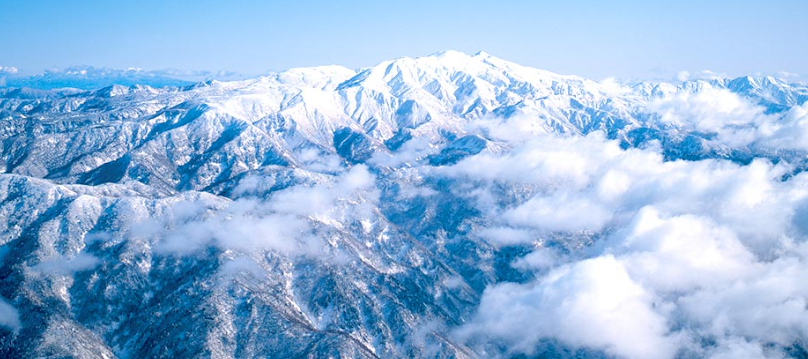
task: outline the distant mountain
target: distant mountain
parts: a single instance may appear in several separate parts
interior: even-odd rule
[[[666,101],[716,93],[752,103],[749,124],[767,116],[782,116],[808,101],[808,87],[769,77],[749,77],[680,83],[606,83],[529,68],[482,53],[471,55],[450,51],[424,57],[395,59],[358,71],[336,66],[295,69],[246,80],[191,82],[163,73],[73,67],[28,78],[8,78],[0,97],[0,296],[19,313],[18,323],[0,329],[0,355],[7,357],[255,357],[460,358],[518,354],[495,344],[481,346],[461,340],[453,331],[473,318],[487,287],[500,283],[525,283],[539,275],[511,264],[547,242],[571,250],[588,245],[602,234],[591,231],[544,237],[527,245],[503,246],[475,233],[493,224],[480,203],[510,208],[547,189],[529,184],[490,183],[486,188],[496,195],[473,197],[474,179],[443,174],[474,155],[499,155],[536,136],[576,137],[597,133],[627,149],[658,146],[666,160],[726,159],[744,165],[758,157],[803,166],[804,150],[767,147],[769,142],[727,142],[706,123],[687,123]],[[559,349],[558,357],[587,354]],[[746,117],[734,104],[725,113]]]
[[[114,85],[128,86],[143,85],[154,87],[186,86],[193,83],[213,79],[226,80],[241,79],[245,76],[230,72],[219,72],[168,70],[150,71],[134,68],[122,70],[107,68],[98,68],[90,66],[76,66],[63,69],[50,69],[41,74],[30,76],[19,75],[16,71],[3,76],[3,81],[0,85],[7,87],[26,87],[36,89],[49,89],[72,88],[88,90],[92,90]]]

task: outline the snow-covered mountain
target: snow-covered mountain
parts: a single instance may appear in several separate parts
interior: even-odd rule
[[[0,298],[0,353],[6,357],[363,357],[474,357],[530,355],[600,355],[602,347],[584,345],[583,353],[561,337],[534,345],[531,350],[514,350],[507,340],[461,335],[489,303],[483,300],[500,283],[530,283],[545,273],[516,266],[545,246],[575,257],[614,231],[619,225],[591,226],[587,220],[566,220],[572,227],[548,224],[538,232],[509,232],[496,222],[538,195],[570,183],[569,179],[535,182],[558,167],[535,167],[547,159],[520,155],[520,146],[542,138],[601,139],[608,153],[660,153],[661,164],[710,161],[743,168],[758,159],[789,165],[780,174],[784,181],[803,172],[807,147],[801,136],[808,87],[768,77],[747,77],[675,84],[599,82],[525,67],[482,53],[471,55],[450,51],[424,57],[396,59],[357,71],[337,66],[301,68],[243,81],[210,81],[157,88],[137,83],[93,89],[38,90],[22,87],[0,88]],[[804,351],[803,341],[772,341],[767,344]],[[512,158],[515,162],[498,171],[486,158]],[[558,148],[561,165],[578,163]],[[597,217],[584,210],[574,217]],[[607,348],[604,355],[626,356]],[[618,215],[604,222],[623,223]]]
[[[47,70],[42,73],[28,76],[21,74],[14,68],[10,71],[4,71],[4,67],[0,67],[0,84],[4,87],[25,87],[44,90],[70,88],[89,90],[114,85],[130,86],[139,85],[145,85],[153,87],[184,86],[200,81],[213,79],[224,80],[243,79],[247,77],[233,72],[221,71],[216,72],[206,71],[187,71],[170,69],[150,71],[137,68],[131,68],[124,70],[108,68],[99,68],[91,66],[74,66],[62,69],[56,68]]]

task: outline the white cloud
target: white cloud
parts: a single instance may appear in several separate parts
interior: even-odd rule
[[[537,269],[542,270],[555,267],[567,258],[561,258],[556,252],[549,248],[545,247],[539,247],[528,254],[520,258],[513,263],[513,267],[525,270],[535,270]]]
[[[805,258],[796,258],[789,255],[767,263],[758,263],[758,271],[751,278],[733,282],[726,282],[724,286],[715,286],[706,290],[688,293],[678,300],[684,317],[694,324],[705,334],[719,337],[736,336],[754,339],[763,343],[773,343],[787,346],[808,336],[808,312],[807,307],[808,289],[803,280],[808,273]]]
[[[687,130],[693,130],[717,135],[710,142],[735,148],[751,147],[766,150],[795,150],[808,151],[808,103],[793,107],[783,114],[765,114],[765,109],[746,98],[727,90],[708,87],[696,93],[683,92],[656,100],[648,105],[648,109],[657,114],[661,123],[680,127]]]
[[[646,285],[661,292],[682,292],[702,288],[709,288],[747,277],[757,268],[754,255],[746,249],[732,230],[716,225],[706,218],[689,215],[663,218],[654,207],[646,207],[639,211],[632,222],[621,232],[613,236],[614,246],[609,252],[614,253],[625,265],[634,278]]]
[[[10,329],[15,330],[19,329],[21,325],[19,313],[16,308],[7,303],[3,298],[0,298],[0,326],[4,326]]]
[[[258,251],[275,251],[290,255],[320,256],[324,254],[324,244],[319,236],[315,235],[312,222],[320,222],[328,225],[339,226],[368,215],[372,204],[378,200],[378,191],[375,187],[375,178],[364,165],[357,165],[342,173],[331,182],[310,186],[304,185],[296,186],[274,193],[266,200],[245,198],[230,202],[221,208],[198,201],[178,201],[164,218],[150,219],[139,223],[133,227],[132,234],[136,236],[161,238],[155,250],[169,253],[188,254],[210,245],[247,253]],[[240,188],[245,193],[250,193],[250,189]]]
[[[782,149],[789,149],[808,150],[808,102],[800,106],[796,106],[787,111],[784,116],[772,118],[759,126],[756,132],[760,145],[765,148]]]
[[[696,81],[701,80],[705,81],[725,79],[729,76],[725,73],[719,73],[709,70],[691,71],[685,70],[681,70],[676,73],[675,79],[681,82],[690,81]]]
[[[488,227],[490,228],[485,228],[477,232],[480,237],[485,239],[492,243],[505,245],[531,242],[535,237],[529,230],[506,227]]]
[[[609,77],[599,82],[603,91],[607,94],[611,96],[616,96],[628,94],[632,91],[630,87],[620,82],[613,77]]]
[[[94,268],[100,263],[98,258],[90,254],[82,252],[71,258],[61,256],[39,263],[32,267],[33,270],[48,274],[71,274],[75,272],[87,270]]]
[[[801,74],[793,72],[785,71],[781,71],[776,74],[779,76],[779,77],[787,79],[801,78],[802,76]]]
[[[500,283],[486,289],[474,320],[456,332],[471,343],[494,340],[517,352],[532,353],[544,340],[556,340],[570,346],[594,349],[623,358],[672,357],[685,353],[698,357],[779,357],[783,348],[808,336],[808,286],[801,280],[808,275],[808,231],[804,222],[808,212],[808,174],[802,173],[783,180],[791,165],[758,159],[745,166],[722,160],[667,161],[654,149],[623,149],[597,134],[583,137],[534,136],[503,144],[499,153],[487,150],[429,174],[454,178],[460,193],[474,198],[490,226],[476,234],[498,245],[528,243],[541,244],[541,232],[594,233],[596,242],[582,253],[560,256],[544,246],[512,263],[515,268],[538,271],[541,277],[526,283]],[[748,126],[752,129],[779,121],[785,126],[805,120],[806,107],[796,107],[780,118],[770,117],[742,100],[720,92],[715,99],[683,97],[680,104],[668,109],[669,119],[734,136],[733,127]],[[781,137],[754,132],[749,143],[760,145]],[[521,199],[507,201],[508,193],[522,193]],[[708,118],[705,123],[692,122],[694,118]],[[694,108],[682,109],[689,102]],[[701,345],[712,340],[716,345]]]
[[[341,161],[339,157],[333,154],[326,153],[314,148],[304,148],[295,153],[296,157],[300,162],[303,168],[313,171],[329,173],[336,173],[344,169]]]
[[[453,177],[464,177],[477,180],[534,183],[546,186],[566,185],[583,186],[590,182],[591,169],[597,167],[599,162],[621,154],[621,150],[616,142],[603,142],[603,134],[596,132],[584,137],[561,138],[547,135],[525,134],[517,130],[523,134],[524,139],[520,138],[516,141],[524,141],[511,150],[501,153],[484,152],[460,161],[457,165],[441,168],[437,174]],[[512,132],[501,128],[497,130],[502,134]]]
[[[746,126],[755,125],[763,122],[763,109],[751,103],[737,94],[724,89],[718,89],[707,85],[704,89],[696,93],[681,92],[652,102],[648,107],[659,114],[662,123],[689,127],[699,131],[708,132],[717,132],[731,126]]]
[[[536,344],[544,338],[555,338],[568,345],[602,350],[612,355],[630,358],[672,358],[676,353],[678,337],[669,332],[665,317],[656,306],[654,296],[632,280],[619,261],[609,255],[556,268],[538,282],[526,285],[504,283],[486,289],[474,321],[457,333],[462,337],[491,336],[503,341],[515,352],[533,353]]]
[[[435,152],[435,148],[430,143],[428,139],[419,137],[409,140],[394,152],[379,151],[374,153],[371,159],[368,160],[368,163],[376,166],[397,167],[404,167],[413,165],[419,160]]]
[[[525,227],[531,227],[541,230],[553,232],[594,231],[600,231],[612,219],[612,211],[587,198],[578,196],[571,197],[565,194],[546,196],[536,196],[515,208],[507,210],[501,216],[508,224]]]
[[[16,74],[20,71],[15,67],[6,67],[0,66],[0,74],[4,74],[8,75],[9,74],[14,75],[12,74]]]

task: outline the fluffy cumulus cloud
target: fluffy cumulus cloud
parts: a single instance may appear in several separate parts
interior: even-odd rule
[[[5,86],[6,84],[6,77],[9,75],[14,75],[18,73],[19,71],[16,67],[0,66],[0,86]]]
[[[706,84],[704,89],[696,93],[682,92],[653,101],[648,107],[653,112],[657,114],[661,123],[713,135],[712,142],[732,147],[741,147],[750,146],[754,148],[766,150],[808,150],[808,103],[793,107],[784,113],[767,114],[765,108],[742,96],[725,89],[719,89]]]
[[[763,109],[751,104],[739,95],[724,89],[715,89],[708,85],[705,89],[696,93],[683,92],[657,100],[651,104],[651,108],[660,114],[662,122],[667,123],[692,126],[698,131],[715,132],[733,126],[743,126],[762,122]]]
[[[622,358],[672,358],[679,357],[750,358],[782,357],[789,347],[808,338],[808,286],[803,282],[808,274],[808,173],[784,176],[795,169],[788,163],[757,159],[744,166],[724,160],[666,161],[656,149],[621,149],[617,143],[595,134],[581,137],[534,136],[507,142],[495,137],[496,146],[431,174],[473,184],[478,190],[464,191],[475,200],[489,225],[476,234],[497,245],[531,245],[538,249],[511,264],[516,268],[536,273],[536,279],[523,283],[499,283],[487,287],[474,318],[454,333],[459,339],[471,343],[499,343],[513,352],[532,354],[549,341]],[[773,149],[794,149],[799,144],[807,109],[801,105],[775,117],[733,95],[716,90],[705,95],[684,95],[656,104],[662,120],[736,140],[744,134],[743,144],[761,144]],[[562,254],[544,245],[548,239],[573,232],[593,239],[593,243],[578,251]]]
[[[19,71],[16,67],[0,66],[0,75],[7,75],[11,74],[12,75],[18,73]]]
[[[497,337],[505,341],[512,351],[532,354],[537,343],[543,339],[552,337],[570,345],[600,349],[615,356],[635,358],[661,358],[672,357],[676,350],[679,338],[669,332],[664,313],[666,307],[659,308],[653,294],[632,280],[621,262],[608,255],[558,267],[538,282],[525,285],[501,284],[486,290],[474,322],[460,331],[461,336],[478,334],[483,326],[485,335]]]

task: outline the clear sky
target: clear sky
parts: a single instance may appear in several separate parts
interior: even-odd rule
[[[0,0],[0,66],[14,66],[25,72],[39,72],[46,68],[85,65],[120,68],[218,70],[229,70],[253,75],[295,67],[336,64],[356,69],[401,56],[419,56],[450,49],[473,53],[482,50],[510,61],[565,74],[575,74],[598,79],[610,76],[633,78],[673,76],[680,70],[709,70],[730,75],[793,73],[808,74],[808,0],[655,1],[525,1],[511,0],[491,1],[461,0],[439,1],[344,1],[278,0],[274,1],[222,0],[118,0]]]

